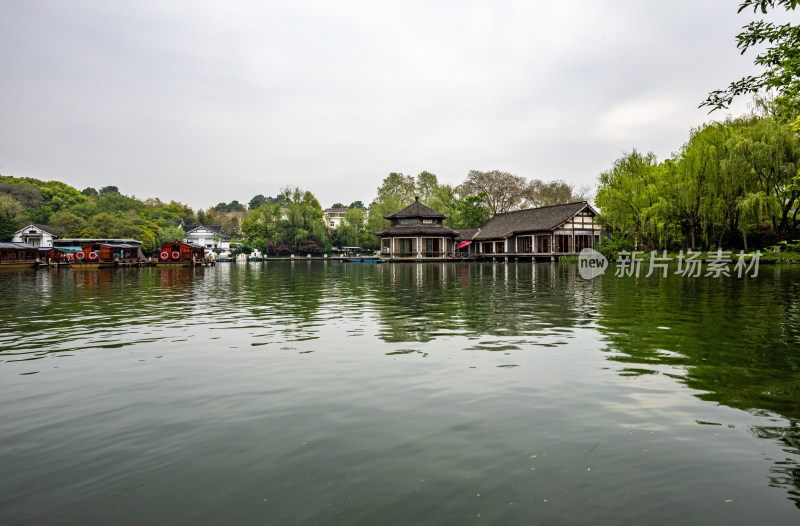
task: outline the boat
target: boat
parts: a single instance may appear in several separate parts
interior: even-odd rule
[[[38,261],[38,248],[26,243],[10,242],[0,242],[0,268],[18,269],[23,268],[36,268]]]
[[[341,259],[345,262],[350,262],[371,263],[377,263],[381,260],[379,256],[356,256],[354,257],[346,257]]]
[[[82,247],[81,251],[75,253],[72,262],[72,268],[76,270],[83,269],[115,268],[119,266],[131,266],[140,264],[141,261],[138,255],[139,246],[123,243],[93,243]]]
[[[203,246],[192,243],[177,241],[168,243],[162,244],[159,253],[157,266],[170,268],[179,267],[187,267],[200,266],[213,263],[205,258],[205,250]]]

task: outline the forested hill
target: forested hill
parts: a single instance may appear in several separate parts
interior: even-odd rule
[[[152,252],[163,242],[183,238],[183,232],[172,219],[179,219],[189,224],[197,224],[198,218],[189,206],[173,201],[166,204],[158,199],[141,200],[121,194],[116,186],[103,187],[99,191],[91,187],[80,191],[60,181],[43,181],[31,178],[18,178],[0,175],[0,240],[8,240],[15,231],[29,223],[47,224],[63,229],[68,237],[102,237],[139,239],[143,242],[142,248],[147,252]]]

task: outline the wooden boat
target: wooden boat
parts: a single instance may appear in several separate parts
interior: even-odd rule
[[[16,269],[25,268],[36,268],[38,261],[38,249],[25,243],[0,242],[0,268]]]
[[[203,246],[192,243],[188,243],[176,241],[174,242],[162,244],[159,254],[157,266],[162,267],[183,267],[200,266],[210,264],[205,257],[205,250]]]
[[[115,268],[119,266],[131,266],[140,264],[141,261],[138,255],[138,246],[121,243],[93,243],[89,245],[83,246],[81,251],[74,254],[72,268],[77,270],[84,269]]]
[[[56,247],[40,247],[38,250],[39,268],[55,267],[70,266],[74,258],[73,254]]]

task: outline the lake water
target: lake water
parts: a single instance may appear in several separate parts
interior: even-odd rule
[[[347,264],[335,262],[270,263],[194,269],[0,271],[0,524],[414,524],[799,524],[800,507],[800,267],[762,266],[758,278],[604,277],[584,282],[570,264]]]

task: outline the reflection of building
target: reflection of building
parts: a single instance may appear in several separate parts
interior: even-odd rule
[[[31,246],[36,247],[50,247],[54,246],[53,241],[57,239],[65,233],[62,229],[47,225],[37,224],[30,224],[14,233],[11,241],[18,243],[26,243]]]
[[[553,256],[578,254],[583,248],[595,248],[603,235],[607,235],[606,231],[596,220],[597,213],[586,201],[510,212],[497,215],[476,229],[451,229],[443,226],[442,221],[448,217],[417,202],[385,218],[393,222],[390,226],[374,233],[381,237],[381,252],[383,258],[400,259],[438,257],[470,256],[474,257],[519,256],[533,258],[537,256]]]
[[[420,203],[418,197],[415,202],[407,207],[384,217],[392,222],[390,226],[373,233],[381,237],[381,252],[383,258],[441,258],[446,257],[454,251],[454,241],[459,235],[459,231],[443,226],[442,222],[449,217]]]
[[[208,249],[218,249],[224,251],[230,250],[230,240],[232,239],[224,234],[221,225],[188,225],[184,227],[185,232],[184,243],[200,245]]]

